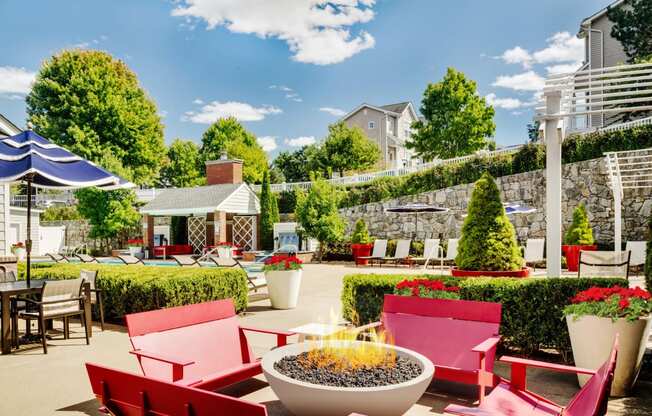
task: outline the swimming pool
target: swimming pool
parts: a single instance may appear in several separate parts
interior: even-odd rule
[[[145,266],[181,267],[175,261],[161,260],[143,260]],[[253,273],[258,272],[262,272],[263,264],[262,262],[257,262],[252,264],[243,264],[244,269],[248,272]],[[98,258],[99,264],[120,265],[124,265],[125,263],[118,259],[106,258]],[[202,267],[218,267],[214,262],[204,262],[200,262]],[[42,259],[35,259],[34,263],[52,263],[52,260]],[[83,264],[81,261],[74,259],[70,259],[70,263]]]

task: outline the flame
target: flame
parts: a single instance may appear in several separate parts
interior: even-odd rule
[[[312,345],[303,361],[303,365],[311,367],[326,367],[332,370],[341,372],[350,371],[355,371],[362,368],[384,367],[389,368],[395,367],[397,358],[395,350],[391,348],[387,348],[387,344],[393,345],[393,341],[384,331],[376,332],[371,331],[369,342],[355,342],[360,334],[355,328],[341,331],[325,339],[308,341]],[[330,325],[337,326],[339,321],[338,316],[331,310]]]

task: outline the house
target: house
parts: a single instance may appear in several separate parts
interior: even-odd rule
[[[608,18],[607,13],[609,8],[621,7],[624,0],[617,0],[589,17],[581,21],[578,37],[585,40],[585,63],[580,70],[595,69],[620,65],[627,63],[628,58],[622,45],[619,41],[611,36],[611,31],[614,24]]]
[[[162,189],[155,197],[140,209],[143,219],[143,227],[144,245],[151,251],[155,245],[155,217],[180,217],[180,223],[184,224],[181,230],[167,233],[171,240],[168,244],[189,244],[195,253],[200,253],[207,247],[211,247],[221,242],[232,243],[246,250],[255,250],[259,247],[260,203],[256,194],[249,185],[243,182],[242,172],[243,164],[242,160],[228,160],[225,155],[222,159],[206,162],[207,186]]]
[[[380,159],[387,169],[410,166],[418,162],[413,152],[406,147],[406,142],[412,136],[411,124],[419,119],[413,105],[409,102],[399,103],[379,106],[363,103],[347,114],[341,120],[351,127],[360,127],[369,138],[379,145],[381,155]]]

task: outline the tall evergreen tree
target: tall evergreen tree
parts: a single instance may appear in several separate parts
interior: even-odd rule
[[[263,177],[260,197],[261,215],[261,240],[262,248],[266,250],[271,250],[274,248],[273,232],[273,226],[275,222],[279,222],[279,216],[277,200],[271,191],[269,177],[269,173],[265,170]]]

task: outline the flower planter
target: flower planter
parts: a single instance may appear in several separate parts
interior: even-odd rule
[[[218,257],[226,258],[230,258],[233,257],[233,247],[229,246],[219,246],[218,245],[217,250]]]
[[[13,253],[19,261],[25,260],[24,259],[26,255],[26,250],[24,247],[21,247],[13,249]]]
[[[568,271],[574,272],[578,271],[579,257],[580,251],[597,251],[597,245],[562,245],[562,251],[566,258]]]
[[[566,316],[575,363],[579,367],[597,370],[608,357],[616,335],[619,334],[619,348],[616,369],[610,395],[618,397],[625,396],[636,380],[640,369],[652,320],[648,317],[639,319],[635,321],[627,321],[624,317],[614,321],[610,318],[605,318],[587,315],[579,317]],[[577,375],[580,386],[584,385],[590,377],[586,375]]]
[[[451,271],[452,276],[457,277],[505,277],[524,278],[530,276],[530,268],[525,267],[520,270],[512,271],[486,271],[464,270],[453,267]]]
[[[369,260],[363,259],[359,259],[359,257],[367,257],[371,255],[372,247],[373,249],[373,244],[351,244],[351,249],[354,261],[356,265],[367,265]]]
[[[302,275],[302,269],[296,270],[284,270],[266,271],[265,276],[267,284],[268,292],[272,308],[277,309],[292,309],[297,306]]]

